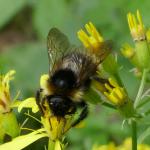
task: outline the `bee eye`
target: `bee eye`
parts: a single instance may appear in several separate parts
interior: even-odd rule
[[[60,97],[52,97],[50,100],[50,104],[53,105],[57,106],[58,104],[62,104],[63,103],[63,99]]]
[[[64,97],[57,95],[54,95],[47,97],[49,102],[50,107],[54,114],[58,116],[63,116],[67,113],[65,112],[68,112],[71,104],[72,103],[70,99],[66,97]]]
[[[76,82],[76,77],[72,71],[70,70],[59,70],[59,71],[55,73],[52,77],[52,83],[56,86],[58,86],[56,87],[62,90],[66,90],[74,87],[74,86]]]

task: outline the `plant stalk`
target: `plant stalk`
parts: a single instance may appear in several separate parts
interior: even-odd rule
[[[146,77],[147,70],[145,69],[144,69],[142,77],[140,86],[134,103],[134,108],[136,108],[138,106],[139,102],[141,99],[141,98],[144,88]]]
[[[132,120],[131,124],[132,132],[132,150],[137,150],[137,124],[135,120]]]
[[[53,141],[49,138],[48,145],[48,150],[55,150],[55,142]]]
[[[48,146],[48,150],[65,150],[65,148],[64,144],[61,143],[61,140],[60,142],[58,138],[56,141],[54,141],[49,138]]]

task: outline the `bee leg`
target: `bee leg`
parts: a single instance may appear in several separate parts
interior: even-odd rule
[[[75,105],[73,105],[71,111],[70,111],[65,114],[70,115],[75,113],[77,109]]]
[[[83,108],[80,114],[78,119],[73,122],[72,127],[76,126],[78,124],[87,117],[88,113],[88,105],[84,102],[82,100],[82,102],[78,104],[78,106]]]
[[[44,114],[42,107],[42,103],[41,105],[42,101],[45,101],[42,99],[41,101],[41,92],[42,92],[40,88],[36,93],[36,104],[37,104],[39,108],[41,113],[42,113],[43,116]]]
[[[104,83],[109,83],[107,79],[98,77],[99,76],[93,76],[91,79],[103,84]]]

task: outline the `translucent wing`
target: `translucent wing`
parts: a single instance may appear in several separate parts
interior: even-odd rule
[[[83,47],[79,47],[78,50],[79,51],[82,53],[84,53],[84,54],[89,56],[94,59],[95,64],[99,65],[100,63],[104,61],[104,60],[112,51],[113,46],[113,42],[109,40],[99,43],[99,48],[95,49],[88,49]]]
[[[60,31],[56,28],[52,28],[49,32],[47,38],[47,44],[48,52],[49,60],[50,68],[49,70],[51,74],[51,70],[52,72],[54,66],[57,61],[58,60],[64,56],[64,55],[68,50],[70,46],[69,40],[68,40],[67,36]]]
[[[106,41],[104,42],[99,43],[99,48],[95,50],[96,49],[87,49],[87,54],[88,52],[90,56],[94,56],[96,62],[94,63],[101,64],[99,63],[103,62],[104,59],[111,53],[112,49],[112,44],[113,46],[112,41]]]
[[[100,58],[100,62],[98,63],[100,63],[111,53],[113,45],[112,41],[108,41],[110,40],[103,42],[99,45],[102,45],[100,46],[99,51],[96,55]]]

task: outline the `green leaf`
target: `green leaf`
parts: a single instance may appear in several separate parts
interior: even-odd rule
[[[150,127],[148,127],[139,137],[138,139],[138,143],[142,143],[149,135],[150,137]]]
[[[16,150],[20,150],[26,147],[39,139],[47,136],[47,134],[45,133],[39,133],[44,129],[40,129],[38,130],[33,132],[26,135],[23,135],[18,137],[14,139],[10,142],[8,142],[4,144],[0,145],[0,150],[9,150],[7,149]]]
[[[43,1],[38,1],[35,7],[35,10],[33,18],[35,28],[37,29],[39,35],[43,37],[43,38],[47,38],[46,37],[50,28],[54,26],[57,27],[62,28],[63,25],[66,17],[67,15],[67,8],[65,2],[62,0],[63,1],[55,0],[41,0]]]
[[[14,95],[15,96],[17,91],[23,89],[23,93],[22,91],[21,94],[24,93],[24,95],[28,93],[28,94],[32,92],[33,93],[32,95],[33,97],[35,93],[39,86],[40,76],[45,73],[48,73],[49,68],[48,65],[48,56],[47,54],[46,43],[44,47],[43,43],[29,43],[25,44],[21,44],[13,47],[11,47],[2,54],[0,56],[0,63],[1,69],[0,71],[7,72],[7,71],[12,69],[16,70],[15,80],[14,80],[12,85],[16,85],[12,88],[11,87],[11,92],[15,92]]]
[[[1,28],[9,22],[12,17],[14,17],[23,7],[28,2],[25,0],[18,0],[20,1],[16,0],[1,0],[0,3],[0,28]]]
[[[72,38],[74,37],[75,40],[75,29],[79,28],[79,24],[81,24],[76,15],[76,14],[65,0],[43,0],[41,1],[37,1],[36,5],[34,7],[33,18],[33,22],[34,26],[37,31],[38,36],[42,39],[46,39],[47,35],[49,31],[52,27],[56,27],[63,31],[64,32],[72,34]]]

